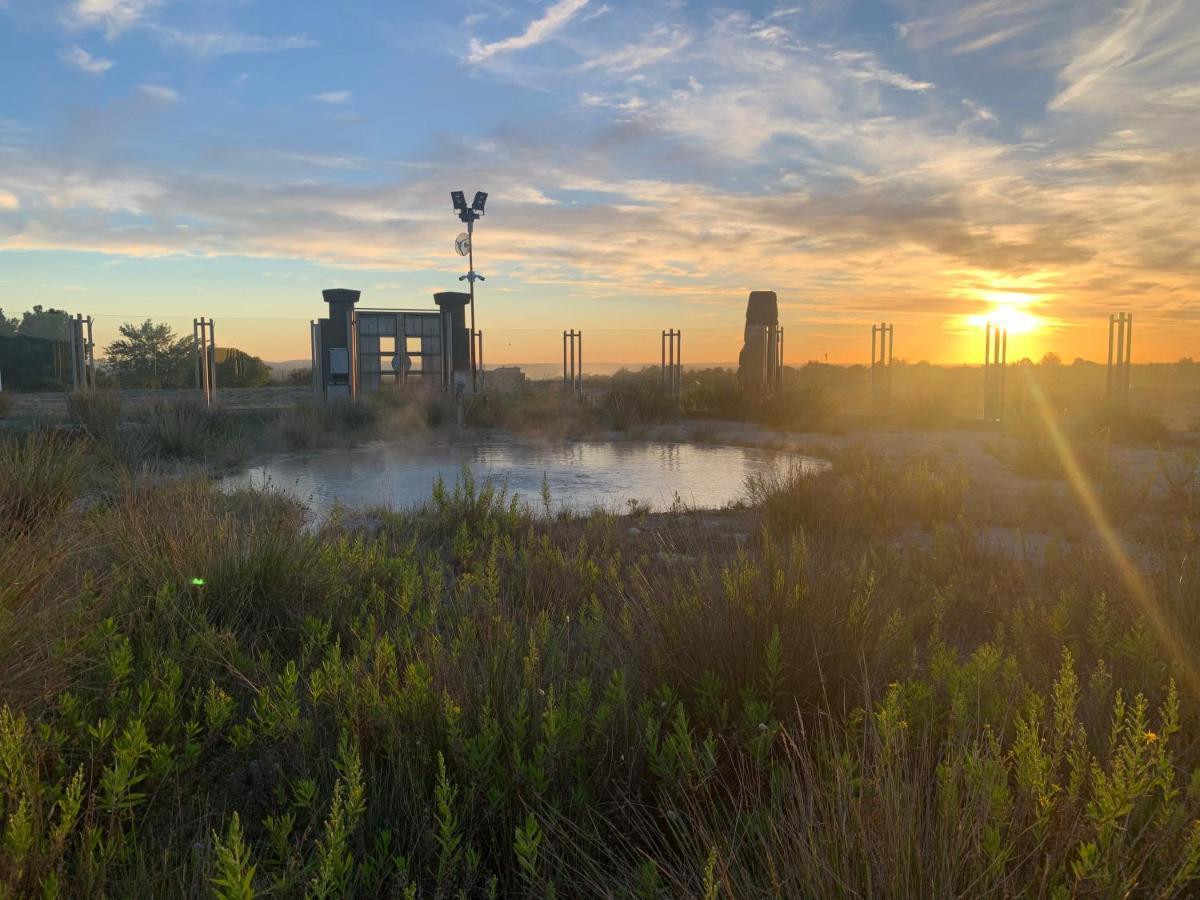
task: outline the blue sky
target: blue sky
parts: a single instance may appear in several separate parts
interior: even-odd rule
[[[482,324],[513,359],[555,358],[557,332],[568,326],[593,330],[601,356],[655,358],[658,328],[684,327],[703,358],[732,359],[746,291],[770,287],[780,292],[794,359],[863,357],[869,321],[896,320],[900,355],[938,360],[974,358],[973,317],[1016,311],[1012,321],[1036,323],[1019,352],[1099,356],[1107,311],[1135,310],[1143,355],[1194,355],[1200,281],[1200,5],[1193,0],[1000,0],[717,4],[604,0],[307,3],[270,0],[0,0],[0,305],[9,311],[40,303],[95,314],[104,329],[144,314],[186,325],[197,315],[216,316],[226,336],[272,359],[301,355],[322,286],[360,287],[371,304],[425,306],[430,292],[458,284],[448,190],[487,188],[493,197],[478,236]]]

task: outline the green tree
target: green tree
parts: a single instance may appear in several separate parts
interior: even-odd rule
[[[68,341],[69,337],[68,322],[71,315],[65,311],[52,308],[46,309],[39,305],[34,305],[32,309],[23,313],[21,322],[17,328],[17,334],[26,337],[45,340]]]
[[[16,335],[20,322],[16,317],[9,319],[5,314],[3,308],[0,308],[0,337],[11,337]]]
[[[235,348],[217,350],[217,383],[219,387],[260,387],[269,384],[271,380],[271,368],[261,358],[253,356]]]
[[[120,338],[109,344],[105,351],[107,364],[123,388],[180,388],[190,386],[195,365],[193,341],[190,337],[177,337],[169,325],[147,319],[139,325],[124,323],[119,328]]]

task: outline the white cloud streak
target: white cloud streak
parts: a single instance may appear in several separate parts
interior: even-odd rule
[[[474,64],[482,64],[498,55],[527,49],[548,40],[568,25],[587,5],[590,0],[558,0],[547,8],[543,16],[531,22],[521,34],[489,43],[483,43],[476,39],[471,40],[468,61]]]

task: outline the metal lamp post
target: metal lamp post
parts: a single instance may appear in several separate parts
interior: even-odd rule
[[[451,191],[453,207],[467,227],[467,254],[469,262],[469,269],[466,275],[460,276],[459,281],[467,280],[469,284],[471,315],[470,358],[472,378],[472,391],[478,391],[477,361],[476,357],[475,280],[486,281],[485,276],[475,273],[473,263],[473,226],[475,221],[484,216],[488,196],[487,192],[477,191],[469,208],[466,203],[464,191]]]

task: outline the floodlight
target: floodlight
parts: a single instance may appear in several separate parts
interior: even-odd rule
[[[451,194],[452,202],[455,210],[460,212],[465,211],[467,207],[465,199],[465,195],[463,191],[452,191]]]
[[[488,196],[487,192],[477,191],[473,200],[472,209],[481,215],[484,214],[484,209]]]

